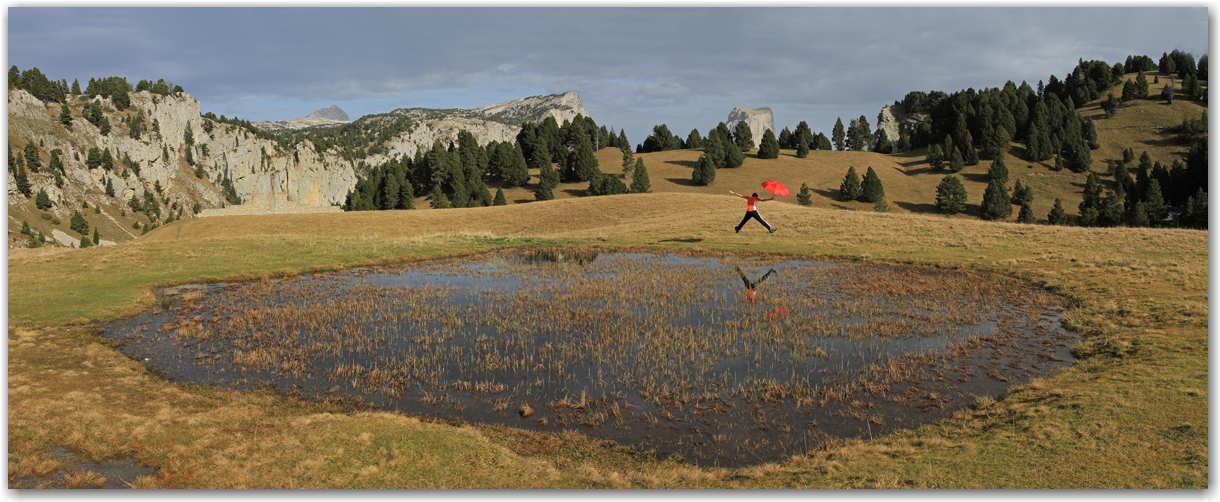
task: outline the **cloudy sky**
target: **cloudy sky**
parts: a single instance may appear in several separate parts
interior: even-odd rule
[[[914,90],[954,90],[1001,86],[1008,80],[1031,83],[1069,73],[1079,58],[1121,62],[1130,54],[1160,55],[1176,48],[1200,56],[1208,51],[1208,9],[1204,8],[585,8],[22,8],[8,8],[8,66],[37,67],[52,79],[82,80],[118,74],[132,81],[163,78],[179,85],[201,102],[201,110],[257,121],[296,118],[335,103],[353,118],[405,107],[467,108],[534,95],[576,91],[597,123],[624,129],[635,144],[641,142],[656,124],[664,123],[682,137],[695,127],[705,134],[736,106],[772,108],[778,129],[806,120],[815,131],[828,132],[835,121],[865,115],[873,125],[880,108]]]

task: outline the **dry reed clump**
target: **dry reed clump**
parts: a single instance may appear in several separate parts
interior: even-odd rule
[[[74,472],[65,477],[64,481],[66,488],[74,489],[85,488],[102,488],[108,479],[95,472],[87,470],[83,472]]]
[[[498,414],[524,399],[542,403],[555,424],[595,427],[684,422],[709,414],[736,414],[737,402],[793,407],[814,412],[838,402],[846,414],[878,426],[885,421],[848,403],[891,391],[895,385],[921,377],[928,366],[943,367],[987,344],[1039,329],[1039,323],[1058,313],[1059,301],[1016,280],[961,271],[878,264],[819,263],[709,256],[702,257],[537,249],[527,253],[502,252],[475,263],[453,260],[416,264],[400,269],[370,269],[228,286],[186,301],[177,318],[164,327],[175,339],[198,344],[205,364],[232,364],[243,370],[265,371],[274,377],[321,378],[325,385],[395,401],[412,396],[420,405],[462,410],[470,404]],[[777,272],[748,291],[745,286],[770,268]],[[522,403],[516,413],[530,419],[536,410]],[[790,431],[789,425],[767,422],[759,427]]]

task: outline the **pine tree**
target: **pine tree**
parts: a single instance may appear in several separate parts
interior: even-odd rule
[[[32,232],[28,224],[28,221],[23,220],[22,226],[20,232],[21,234],[28,235],[32,235]]]
[[[503,148],[504,152],[502,158],[507,160],[507,165],[503,167],[502,174],[504,179],[510,186],[517,187],[526,184],[530,179],[529,168],[525,158],[523,150],[519,144],[509,145],[506,143],[500,143],[508,146],[497,146],[497,150]]]
[[[832,130],[832,141],[836,151],[844,151],[844,142],[845,136],[844,127],[842,123],[841,118],[837,118],[836,122]]]
[[[1126,223],[1127,227],[1133,227],[1137,228],[1142,227],[1147,227],[1151,226],[1147,210],[1147,204],[1142,201],[1137,201],[1132,207],[1127,216]]]
[[[735,168],[741,166],[744,162],[744,152],[740,149],[736,143],[730,142],[726,144],[725,157],[725,167],[730,168]]]
[[[1179,216],[1179,225],[1186,228],[1208,229],[1207,195],[1201,186],[1193,196],[1188,197],[1184,210]]]
[[[383,182],[381,197],[381,209],[388,210],[397,209],[399,201],[399,194],[400,188],[398,178],[391,173],[387,173]]]
[[[797,196],[797,200],[799,205],[808,207],[812,205],[811,197],[811,193],[806,183],[803,182]]]
[[[642,158],[637,158],[635,161],[630,189],[631,193],[646,193],[651,192],[650,183],[647,170]]]
[[[96,245],[101,243],[100,242],[100,235],[98,229],[95,227],[93,231],[92,240],[92,244]]]
[[[554,197],[552,189],[559,183],[559,175],[557,171],[551,167],[550,163],[546,163],[541,165],[539,177],[539,187],[535,192],[536,200],[552,200]]]
[[[578,133],[577,144],[575,148],[571,151],[568,157],[568,164],[565,170],[566,180],[570,182],[587,181],[595,175],[601,173],[598,169],[598,162],[594,154],[592,144],[588,136],[582,133]]]
[[[1149,180],[1145,198],[1145,208],[1148,214],[1148,218],[1150,226],[1157,227],[1162,226],[1168,213],[1168,209],[1165,204],[1162,194],[1159,181],[1155,178]]]
[[[507,205],[506,198],[502,189],[498,187],[492,203],[493,206],[503,206]]]
[[[954,173],[959,172],[964,168],[964,162],[961,154],[959,149],[955,148],[953,151],[951,159],[949,165],[949,170]]]
[[[78,210],[73,212],[70,222],[70,229],[83,236],[88,232],[89,226],[88,222],[84,218],[82,214]]]
[[[31,185],[28,179],[27,173],[23,165],[19,165],[14,176],[14,181],[19,192],[26,197],[31,197]],[[40,209],[49,208],[51,204],[49,198],[43,189],[40,189],[38,199],[36,199],[36,203]],[[46,200],[45,207],[42,202],[43,198]]]
[[[440,184],[435,184],[430,195],[431,197],[431,207],[435,209],[443,209],[452,208],[449,200],[442,190]]]
[[[115,197],[115,192],[110,178],[107,177],[105,187],[105,194],[110,197]]]
[[[885,198],[884,189],[880,180],[876,173],[870,166],[867,171],[861,183],[861,199],[866,202],[874,203]]]
[[[957,176],[951,174],[945,176],[937,187],[936,205],[943,214],[949,215],[964,212],[966,208],[967,193],[964,186]]]
[[[715,180],[716,168],[707,154],[703,154],[698,159],[692,173],[692,180],[696,185],[703,186],[708,186]]]
[[[1002,182],[997,179],[992,179],[985,191],[980,211],[980,218],[990,220],[1005,219],[1012,214],[1012,206],[1007,189]]]
[[[1062,199],[1056,198],[1054,205],[1048,215],[1048,223],[1052,225],[1066,225],[1068,222],[1068,218],[1062,205]]]
[[[82,235],[81,239],[79,243],[79,248],[83,249],[84,248],[91,247],[92,243],[88,236]]]
[[[39,152],[37,145],[31,140],[28,139],[24,150],[25,163],[30,172],[36,173],[39,172],[42,166],[41,164]]]
[[[736,124],[733,135],[733,141],[742,152],[747,151],[754,148],[755,144],[753,139],[752,132],[748,124],[744,121],[741,121]]]
[[[703,147],[702,143],[703,143],[702,139],[697,129],[693,129],[688,136],[685,146],[688,149],[702,149]]]
[[[776,136],[781,149],[795,149],[795,143],[792,133],[787,126]]]
[[[59,117],[60,123],[71,129],[72,117],[69,106],[65,103],[61,105],[61,109]]]
[[[609,195],[613,195],[625,193],[627,189],[621,179],[616,176],[612,176],[603,174],[598,174],[590,179],[590,183],[587,189],[587,193],[592,196]]]
[[[862,191],[860,179],[856,171],[853,166],[850,166],[840,187],[840,199],[844,201],[853,201],[858,199],[862,196]]]
[[[1006,184],[1009,178],[1009,174],[1004,161],[1003,157],[999,157],[993,160],[992,164],[987,173],[988,180],[999,180],[1002,184]]]
[[[889,154],[893,153],[893,146],[889,138],[887,133],[884,129],[880,129],[877,136],[877,143],[874,149],[875,152],[885,154]]]
[[[934,143],[928,146],[927,150],[926,159],[931,169],[938,171],[944,169],[944,155],[939,145]]]
[[[776,138],[771,129],[766,129],[763,135],[757,154],[758,158],[763,159],[774,159],[778,158],[780,146]]]
[[[1017,218],[1017,222],[1031,224],[1037,223],[1037,219],[1033,212],[1032,206],[1032,202],[1026,201],[1021,204],[1019,213]]]

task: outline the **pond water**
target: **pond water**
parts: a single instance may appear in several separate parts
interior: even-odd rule
[[[576,249],[502,251],[476,257],[249,283],[178,287],[159,291],[160,305],[140,317],[104,325],[105,335],[124,341],[119,349],[171,380],[244,388],[267,386],[312,399],[351,399],[400,412],[550,431],[569,429],[703,465],[741,466],[797,455],[831,438],[874,436],[939,420],[981,398],[1071,364],[1075,336],[1060,327],[1064,300],[1014,279],[974,272],[894,265],[806,261],[781,258],[605,252]]]

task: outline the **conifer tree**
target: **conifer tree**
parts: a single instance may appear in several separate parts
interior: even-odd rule
[[[1007,183],[1009,176],[1003,157],[998,157],[993,160],[992,164],[987,173],[988,180],[999,180],[1003,184]]]
[[[28,224],[28,221],[24,220],[23,221],[22,226],[20,232],[21,234],[28,235],[32,235],[32,232]]]
[[[1194,195],[1187,198],[1184,210],[1179,216],[1179,225],[1186,228],[1204,229],[1208,229],[1208,224],[1207,193],[1200,186]]]
[[[72,117],[69,106],[65,103],[61,105],[61,109],[59,117],[60,123],[71,129]]]
[[[744,121],[741,121],[736,124],[733,135],[733,141],[742,152],[747,151],[754,148],[755,144],[753,139],[752,132],[748,124]]]
[[[964,161],[959,149],[955,148],[954,147],[951,159],[949,165],[949,171],[954,173],[959,172],[964,168]]]
[[[893,146],[885,130],[884,129],[880,129],[877,136],[877,143],[874,149],[875,152],[886,154],[891,154],[893,151]]]
[[[867,170],[867,171],[861,183],[861,199],[866,202],[874,203],[885,198],[884,189],[879,178],[871,166]]]
[[[89,227],[88,223],[84,218],[82,214],[78,210],[73,212],[70,222],[70,229],[84,236],[88,231]]]
[[[744,153],[735,142],[729,142],[726,144],[725,157],[725,167],[730,168],[735,168],[741,166],[744,162]]]
[[[1017,220],[1018,223],[1023,223],[1032,224],[1037,222],[1037,219],[1033,212],[1032,206],[1032,202],[1026,201],[1021,204]]]
[[[697,128],[692,130],[688,136],[685,146],[688,149],[703,149],[703,142]]]
[[[788,127],[784,127],[777,137],[777,141],[782,149],[795,149],[795,142],[792,133]]]
[[[812,205],[811,197],[811,193],[806,183],[803,182],[797,196],[797,200],[799,205],[808,207]]]
[[[414,188],[408,176],[404,176],[400,184],[399,189],[398,202],[397,209],[415,209],[415,203]]]
[[[1159,181],[1156,179],[1149,179],[1145,197],[1145,208],[1148,214],[1148,218],[1150,226],[1157,227],[1162,226],[1166,217],[1168,214],[1168,210],[1163,199]]]
[[[35,173],[39,172],[42,166],[41,164],[39,152],[37,145],[31,140],[27,140],[24,152],[26,168],[28,166],[29,171]]]
[[[30,197],[31,193],[31,185],[28,179],[27,173],[23,165],[19,165],[14,176],[14,181],[19,192],[26,197]],[[40,189],[38,198],[36,199],[36,203],[39,209],[45,209],[50,207],[50,201],[44,190]],[[44,198],[46,202],[44,207],[42,201]]]
[[[794,138],[797,158],[807,158],[810,150],[810,146],[811,139],[805,134],[801,134],[798,127],[798,132]]]
[[[926,159],[931,169],[939,171],[944,169],[944,156],[939,144],[935,144],[928,145]]]
[[[647,170],[642,158],[637,158],[635,161],[630,189],[631,193],[646,193],[651,192],[650,183]]]
[[[699,157],[692,172],[692,180],[696,185],[703,186],[708,186],[714,181],[716,172],[716,167],[706,153]]]
[[[949,215],[964,212],[966,208],[967,193],[964,186],[957,176],[951,174],[945,176],[937,187],[936,205],[943,214]]]
[[[990,220],[1005,219],[1012,214],[1012,206],[1008,191],[1002,182],[997,179],[992,179],[985,191],[980,211],[980,218]]]
[[[93,231],[92,240],[92,244],[96,245],[101,243],[100,242],[100,235],[98,229],[95,227]]]
[[[778,158],[780,146],[776,138],[771,129],[766,129],[763,135],[757,154],[758,158],[763,159],[774,159]]]
[[[435,184],[431,193],[431,207],[434,209],[443,209],[452,208],[449,200],[442,190],[440,184]]]
[[[560,178],[558,172],[552,167],[550,163],[541,164],[539,179],[539,188],[535,192],[536,200],[552,200],[554,197],[552,190],[557,186]]]
[[[840,187],[840,199],[844,201],[853,201],[859,199],[862,195],[862,191],[860,179],[856,171],[853,166],[850,166]]]
[[[569,154],[568,159],[568,163],[565,169],[566,180],[570,182],[587,181],[600,172],[598,169],[598,161],[594,155],[592,143],[587,135],[579,132],[576,146]],[[579,127],[575,130],[580,131]]]
[[[386,210],[396,209],[399,202],[400,185],[397,177],[389,172],[383,183],[381,198],[381,209]]]
[[[83,249],[91,246],[92,242],[87,235],[82,235],[81,239],[79,243],[79,248]]]
[[[497,188],[496,194],[495,194],[492,205],[495,206],[503,206],[507,205],[506,198],[502,189],[503,188]]]
[[[1056,198],[1054,205],[1048,215],[1048,223],[1052,225],[1066,225],[1068,222],[1068,218],[1062,205],[1062,199]]]
[[[844,151],[844,144],[845,136],[844,127],[842,123],[841,118],[837,118],[836,122],[832,130],[832,141],[836,151]]]
[[[507,143],[500,143],[504,146],[497,146],[497,150],[503,148],[504,152],[502,158],[508,161],[502,172],[503,178],[510,186],[517,187],[526,184],[530,180],[529,168],[524,156],[523,150],[519,144],[511,145]]]

